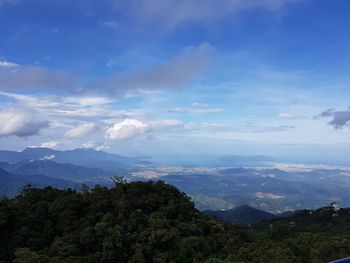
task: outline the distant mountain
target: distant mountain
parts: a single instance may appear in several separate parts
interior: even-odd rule
[[[42,188],[43,187],[50,186],[62,189],[72,188],[76,189],[80,189],[81,185],[77,183],[70,181],[57,178],[54,178],[41,175],[32,175],[28,176],[24,175],[18,175],[12,174],[0,168],[0,196],[6,196],[10,197],[14,196],[26,185],[30,184],[34,187]]]
[[[241,166],[259,163],[268,162],[276,162],[276,159],[269,157],[261,155],[249,156],[229,155],[231,156],[226,156],[218,158],[216,161],[218,164],[232,166]]]
[[[263,220],[269,220],[277,217],[275,215],[255,208],[251,207],[247,205],[245,205],[232,209],[227,210],[211,211],[204,211],[204,213],[208,215],[223,221],[236,224],[244,225],[249,224],[253,224],[259,222]]]
[[[283,218],[285,218],[290,217],[294,215],[299,212],[298,210],[296,211],[286,211],[275,215],[278,217]]]
[[[0,168],[1,168],[11,173],[21,175],[29,175],[38,174],[50,177],[60,178],[62,179],[76,181],[104,181],[106,177],[109,177],[114,175],[112,172],[97,168],[89,168],[81,166],[70,164],[57,163],[49,160],[26,160],[15,163],[0,163]]]
[[[86,149],[86,148],[63,151],[60,151],[47,148],[27,148],[20,152],[6,151],[0,151],[0,162],[18,162],[26,160],[50,160],[54,161],[58,163],[67,163],[89,167],[107,169],[114,169],[130,167],[139,165],[143,165],[150,164],[150,162],[133,158],[118,155],[109,153],[102,151],[97,151],[93,149]]]

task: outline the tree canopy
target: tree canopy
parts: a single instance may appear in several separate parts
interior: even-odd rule
[[[155,182],[136,182],[128,183],[116,177],[115,187],[109,189],[98,185],[92,189],[85,187],[81,193],[70,189],[60,190],[49,187],[42,189],[27,187],[15,198],[0,200],[0,262],[30,263],[35,262],[75,262],[138,262],[221,263],[272,263],[276,262],[297,263],[327,262],[327,260],[344,257],[350,254],[350,217],[348,211],[338,218],[331,217],[332,211],[318,212],[312,217],[307,212],[296,215],[294,219],[296,223],[291,225],[290,219],[279,219],[259,224],[251,228],[247,228],[217,221],[197,210],[189,197],[172,186],[161,181]]]

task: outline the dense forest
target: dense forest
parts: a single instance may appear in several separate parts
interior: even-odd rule
[[[17,197],[12,199],[1,199],[0,204],[0,262],[34,263],[55,262],[154,262],[243,263],[317,263],[348,256],[350,252],[350,211],[345,209],[335,211],[331,206],[314,211],[301,211],[289,218],[280,218],[262,222],[253,226],[242,227],[218,221],[198,211],[189,197],[172,186],[161,182],[136,182],[128,183],[121,178],[115,178],[115,187],[110,189],[96,185],[92,190],[85,186],[81,192],[73,190],[59,190],[49,187],[42,189],[25,187]]]

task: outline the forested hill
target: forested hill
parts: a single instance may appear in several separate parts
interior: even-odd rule
[[[335,218],[333,209],[327,208],[314,214],[305,211],[296,215],[291,219],[279,219],[261,223],[251,228],[245,228],[216,221],[196,210],[189,198],[174,187],[161,182],[139,182],[127,183],[119,179],[113,189],[98,186],[90,190],[86,188],[81,192],[70,190],[59,190],[48,187],[43,189],[26,188],[15,199],[4,199],[0,201],[0,262],[34,263],[39,262],[67,263],[74,262],[130,262],[229,263],[318,263],[350,255],[350,223],[347,209],[343,210]]]

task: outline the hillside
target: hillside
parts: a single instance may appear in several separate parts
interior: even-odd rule
[[[0,243],[0,261],[7,262],[127,262],[234,263],[320,263],[347,256],[350,252],[350,210],[344,209],[339,211],[338,217],[334,217],[332,208],[325,208],[315,211],[301,211],[289,218],[276,219],[265,221],[250,228],[245,228],[217,221],[196,210],[189,198],[174,187],[161,182],[139,182],[127,183],[120,178],[116,178],[115,187],[111,189],[99,186],[79,192],[71,190],[58,190],[50,187],[42,189],[27,188],[14,199],[5,199],[0,202],[0,233],[3,242]]]
[[[27,175],[29,176],[34,174],[38,174],[46,176],[82,182],[97,181],[103,181],[113,175],[113,172],[112,172],[97,168],[90,168],[82,166],[66,163],[59,163],[49,160],[26,160],[18,162],[9,164],[10,163],[0,163],[0,168],[14,174]]]
[[[244,225],[253,224],[259,222],[263,220],[267,220],[272,219],[276,217],[275,215],[246,205],[235,208],[226,210],[210,211],[204,211],[204,213],[217,219],[220,220],[231,223],[236,224]]]
[[[34,187],[40,188],[50,186],[55,187],[61,189],[73,188],[77,189],[81,189],[81,184],[71,181],[58,178],[54,178],[42,175],[32,174],[30,176],[22,175],[12,174],[0,168],[0,197],[3,196],[12,197],[18,194],[21,189],[25,186],[30,184]]]
[[[112,189],[97,187],[90,191],[85,190],[81,193],[69,190],[65,191],[47,188],[41,190],[35,189],[27,189],[14,200],[5,200],[0,203],[0,233],[3,241],[0,246],[0,259],[10,263],[16,256],[18,261],[25,258],[30,263],[29,258],[35,259],[39,262],[167,262],[171,261],[176,262],[203,262],[213,256],[217,257],[230,251],[233,253],[246,240],[238,228],[219,223],[200,213],[189,199],[175,188],[161,182],[155,183],[149,182],[121,183]]]

